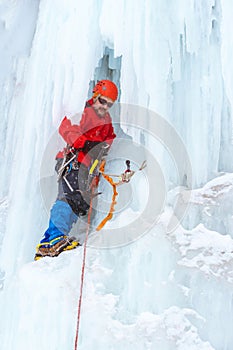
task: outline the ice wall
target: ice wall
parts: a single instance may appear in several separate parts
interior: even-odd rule
[[[204,3],[192,0],[171,2],[169,1],[139,2],[137,7],[133,1],[112,3],[113,11],[109,11],[109,1],[104,2],[101,19],[101,27],[103,35],[113,42],[117,54],[123,54],[122,65],[122,101],[141,105],[156,111],[170,120],[184,140],[191,158],[194,174],[194,184],[199,184],[214,176],[219,170],[232,171],[231,162],[228,162],[232,149],[231,135],[232,131],[232,121],[230,112],[232,101],[230,92],[226,96],[225,85],[226,72],[231,71],[229,64],[229,47],[227,43],[226,27],[229,23],[230,3],[211,0]],[[225,22],[222,27],[222,6]],[[227,86],[229,86],[230,78],[226,79]]]
[[[82,110],[97,65],[107,47],[114,50],[116,56],[121,58],[121,102],[144,106],[159,113],[171,123],[184,140],[191,159],[195,186],[200,187],[221,171],[232,171],[232,126],[231,107],[233,100],[231,88],[232,78],[230,35],[232,5],[230,1],[209,0],[204,2],[193,0],[161,1],[101,1],[47,0],[35,1],[0,1],[0,45],[1,49],[0,78],[0,101],[1,121],[0,128],[1,192],[0,203],[1,225],[0,233],[1,247],[0,267],[1,309],[4,316],[0,320],[1,343],[4,350],[53,348],[59,339],[57,349],[72,348],[73,344],[82,250],[66,253],[52,262],[48,259],[31,265],[36,245],[47,223],[47,212],[40,194],[40,166],[44,150],[65,113],[71,116]],[[224,182],[211,183],[194,193],[189,214],[184,223],[185,229],[181,226],[171,235],[166,234],[166,217],[143,238],[132,245],[117,249],[103,251],[89,250],[81,336],[81,348],[92,349],[94,343],[96,349],[155,349],[207,349],[232,350],[232,299],[231,252],[232,240],[227,237],[223,245],[221,233],[229,235],[232,227],[231,201],[232,183],[231,177]],[[169,174],[169,165],[165,160],[161,168]],[[173,203],[173,192],[168,199]],[[201,240],[196,245],[195,236]],[[130,115],[126,121],[132,122]]]

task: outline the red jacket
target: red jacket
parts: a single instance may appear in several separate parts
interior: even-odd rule
[[[84,147],[86,141],[106,142],[110,145],[112,144],[113,140],[116,136],[113,129],[111,117],[108,112],[104,117],[99,117],[92,106],[93,101],[91,100],[86,104],[90,106],[85,108],[79,125],[72,125],[70,120],[65,117],[62,121],[59,128],[59,133],[68,144],[73,147],[77,149],[81,149]],[[88,166],[90,165],[91,159],[88,154],[86,154],[81,150],[78,153],[77,161],[78,161]],[[64,152],[59,152],[56,158],[61,158],[64,156]]]

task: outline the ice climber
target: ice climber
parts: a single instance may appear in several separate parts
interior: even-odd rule
[[[58,195],[56,200],[51,209],[50,214],[49,226],[37,247],[36,251],[35,260],[48,256],[53,257],[59,255],[62,251],[75,248],[80,243],[73,237],[68,237],[73,224],[77,221],[78,217],[87,214],[89,207],[91,192],[91,187],[89,171],[94,161],[100,157],[106,155],[116,135],[115,135],[110,115],[108,111],[109,109],[117,99],[118,94],[118,90],[115,84],[109,80],[101,80],[94,86],[92,98],[87,101],[79,125],[72,124],[66,116],[62,121],[59,128],[59,132],[67,144],[66,148],[57,154],[56,159],[56,169],[59,178],[58,185]],[[98,173],[96,179],[98,183]]]

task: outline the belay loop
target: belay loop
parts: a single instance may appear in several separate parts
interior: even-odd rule
[[[105,166],[106,162],[107,161],[103,160],[100,166],[99,171],[105,179],[109,182],[113,189],[112,201],[111,204],[110,209],[107,215],[96,228],[97,231],[101,230],[106,223],[108,221],[112,218],[114,210],[115,210],[115,205],[117,204],[116,199],[116,198],[118,194],[117,189],[116,191],[117,186],[121,185],[125,183],[129,183],[132,177],[135,173],[135,171],[131,170],[130,167],[130,161],[126,159],[126,164],[127,168],[124,173],[120,174],[122,175],[105,174],[104,169],[105,171]],[[146,166],[146,161],[143,161],[142,165],[140,166],[139,171],[144,169]],[[112,177],[117,177],[119,181],[115,182],[113,181]]]

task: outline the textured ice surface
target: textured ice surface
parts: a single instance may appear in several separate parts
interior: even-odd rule
[[[0,167],[0,239],[1,245],[0,268],[0,327],[1,349],[6,350],[56,350],[73,349],[82,259],[82,248],[63,254],[56,259],[47,258],[37,262],[32,262],[36,245],[47,225],[48,213],[40,194],[40,167],[44,152],[64,115],[72,116],[81,111],[89,90],[89,81],[93,79],[93,73],[107,47],[114,50],[116,56],[122,56],[120,78],[121,102],[143,106],[155,111],[168,120],[184,141],[191,160],[195,190],[191,194],[191,199],[186,219],[169,235],[166,230],[174,203],[178,199],[177,211],[185,204],[190,193],[174,188],[167,196],[167,206],[157,224],[142,238],[129,245],[115,249],[88,249],[80,337],[80,349],[126,350],[175,350],[200,349],[233,350],[232,271],[232,182],[232,102],[232,0],[202,2],[194,0],[118,1],[71,0],[11,1],[1,0],[0,5],[0,47],[1,51],[0,72]],[[126,220],[130,220],[144,208],[143,201],[138,207],[138,199],[148,197],[142,182],[139,189],[135,186],[132,207],[117,216],[112,223],[121,225]],[[161,169],[167,174],[168,188],[173,188],[174,172],[166,156],[161,153]],[[139,137],[143,136],[129,129],[127,133]],[[150,129],[145,117],[145,128]],[[126,115],[125,122],[133,119]]]

